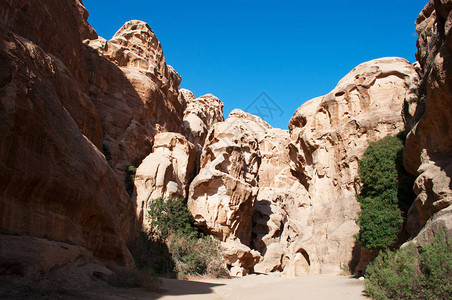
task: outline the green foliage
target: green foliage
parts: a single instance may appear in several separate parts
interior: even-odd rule
[[[212,277],[218,278],[227,277],[228,273],[224,265],[221,253],[220,242],[209,236],[203,236],[200,238],[195,238],[179,233],[169,236],[168,244],[175,263],[179,278],[184,279],[191,275],[202,275],[207,274]]]
[[[443,233],[434,238],[432,243],[424,247],[417,248],[412,244],[395,252],[389,251],[383,251],[379,255],[368,267],[366,273],[365,289],[369,296],[375,299],[449,299],[452,294],[452,245],[450,240]]]
[[[362,246],[369,249],[384,249],[391,245],[396,239],[400,228],[403,222],[402,214],[399,208],[399,202],[398,198],[399,190],[399,178],[404,178],[404,187],[409,184],[405,177],[398,175],[404,171],[401,163],[401,159],[403,151],[403,143],[398,137],[388,136],[378,141],[370,144],[359,164],[359,174],[362,185],[361,193],[356,197],[361,205],[361,211],[358,218],[357,223],[360,227],[360,231],[357,237],[358,243]]]
[[[160,237],[164,239],[168,238],[169,235],[178,233],[188,237],[199,237],[200,233],[197,228],[193,225],[194,221],[193,217],[188,209],[181,199],[175,198],[169,198],[165,200],[161,198],[159,198],[151,201],[149,208],[149,215],[151,220],[151,224],[153,228]]]
[[[204,235],[193,225],[194,221],[190,212],[181,199],[169,198],[165,200],[161,198],[152,201],[149,206],[149,213],[152,229],[156,238],[166,241],[174,265],[174,269],[179,278],[186,278],[191,275],[206,275],[214,277],[227,277],[228,273],[225,266],[221,251],[220,242],[209,236]]]
[[[156,273],[170,277],[174,276],[174,270],[175,266],[168,248],[164,240],[157,235],[151,232],[140,231],[138,235],[128,246],[134,259],[136,265],[138,269],[153,269]]]

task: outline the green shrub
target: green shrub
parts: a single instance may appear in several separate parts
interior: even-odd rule
[[[151,227],[157,238],[165,240],[172,258],[174,265],[174,269],[179,278],[186,278],[191,275],[205,275],[213,277],[227,277],[228,275],[222,255],[219,241],[210,236],[205,236],[193,225],[194,221],[190,212],[181,199],[175,199],[171,198],[164,200],[160,198],[152,201],[149,206],[149,214],[151,221]]]
[[[402,214],[399,208],[399,202],[398,198],[400,170],[403,166],[401,164],[401,157],[403,150],[403,143],[398,137],[388,136],[378,141],[370,144],[359,163],[359,174],[362,185],[362,189],[357,198],[361,206],[361,210],[357,222],[360,228],[360,232],[357,236],[358,243],[363,247],[369,249],[384,249],[393,244],[397,237],[401,226],[403,222]]]
[[[138,235],[128,246],[134,259],[136,265],[138,269],[152,269],[157,273],[169,277],[174,277],[175,273],[174,272],[175,266],[171,255],[164,239],[160,238],[159,235],[150,232],[140,231]]]
[[[190,275],[208,275],[217,278],[227,277],[228,273],[224,265],[219,241],[210,236],[203,236],[200,238],[195,238],[184,235],[180,233],[176,233],[169,236],[168,244],[174,260],[179,279],[187,278]]]
[[[452,245],[450,240],[443,234],[434,238],[433,242],[425,247],[417,247],[413,244],[394,252],[390,251],[382,251],[379,255],[368,267],[366,273],[365,289],[369,296],[376,299],[449,299],[452,294]]]
[[[159,197],[158,199],[152,200],[149,206],[149,216],[151,220],[151,226],[160,237],[164,239],[168,238],[169,235],[178,233],[185,236],[196,237],[200,237],[200,232],[194,225],[194,219],[190,212],[182,200],[177,198],[169,198],[165,200]]]

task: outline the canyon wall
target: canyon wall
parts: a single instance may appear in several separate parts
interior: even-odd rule
[[[225,121],[222,101],[210,94],[196,98],[189,90],[179,89],[181,78],[165,60],[160,43],[147,23],[135,20],[125,23],[109,41],[99,37],[87,21],[88,14],[80,0],[0,1],[0,274],[36,279],[45,274],[74,283],[102,281],[112,272],[105,266],[133,268],[134,262],[127,247],[141,226],[147,227],[147,207],[154,198],[177,197],[185,199],[198,227],[222,241],[226,262],[232,275],[278,272],[285,276],[321,273],[339,273],[343,267],[356,264],[361,252],[353,236],[359,231],[355,221],[360,207],[354,195],[360,190],[358,163],[369,143],[404,130],[407,134],[404,164],[409,173],[417,177],[414,188],[417,197],[408,214],[407,229],[417,240],[428,241],[442,228],[451,231],[451,133],[452,111],[449,104],[452,100],[451,57],[451,4],[446,1],[430,1],[416,20],[418,39],[417,65],[400,58],[381,58],[361,64],[344,77],[330,93],[306,102],[294,113],[287,130],[273,128],[260,117],[234,109]],[[129,166],[138,166],[133,186],[126,186]]]
[[[274,129],[260,118],[235,109],[224,122],[216,123],[207,138],[202,151],[199,173],[190,185],[188,206],[195,218],[196,225],[223,241],[228,253],[233,252],[234,246],[246,258],[244,264],[234,258],[228,262],[236,274],[245,274],[250,271],[265,273],[276,271],[288,276],[316,273],[340,273],[341,267],[358,262],[360,250],[353,237],[359,230],[355,222],[360,207],[356,199],[356,194],[359,190],[358,163],[369,143],[390,134],[395,135],[405,129],[401,114],[403,103],[417,98],[418,73],[410,63],[400,58],[382,58],[359,65],[340,81],[334,90],[324,96],[308,101],[297,110],[289,123],[290,131]]]
[[[418,239],[428,243],[441,229],[452,234],[452,212],[450,204],[452,203],[452,184],[451,180],[452,172],[452,74],[452,28],[451,17],[452,5],[450,1],[430,1],[422,11],[416,21],[416,29],[418,36],[416,57],[419,63],[422,80],[420,87],[419,97],[405,103],[404,115],[407,135],[404,163],[406,169],[413,175],[417,177],[415,182],[414,191],[417,196],[409,212],[408,219],[408,229],[414,238],[419,232]]]
[[[182,125],[186,102],[179,93],[180,76],[166,64],[160,44],[148,25],[139,21],[128,21],[109,42],[100,38],[87,22],[88,13],[80,0],[53,0],[39,1],[22,0],[0,2],[0,96],[0,275],[37,280],[42,275],[70,284],[95,282],[99,279],[105,280],[110,271],[104,266],[134,268],[134,261],[126,245],[137,233],[136,204],[125,191],[125,172],[128,165],[138,165],[152,150],[155,135],[162,132],[186,132]],[[75,273],[61,271],[73,269]]]

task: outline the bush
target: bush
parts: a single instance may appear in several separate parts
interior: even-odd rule
[[[165,240],[172,258],[175,267],[174,268],[179,278],[186,278],[191,275],[205,275],[213,277],[227,277],[228,275],[222,255],[219,241],[210,236],[206,236],[199,231],[194,225],[194,221],[190,212],[181,199],[175,199],[171,198],[164,200],[160,198],[152,201],[149,207],[149,215],[151,219],[151,227],[157,238]]]
[[[227,277],[228,273],[224,265],[219,241],[210,236],[203,236],[200,238],[195,238],[184,235],[180,233],[176,233],[169,237],[168,244],[174,260],[179,278],[184,279],[191,275],[208,275],[217,278]]]
[[[452,294],[452,247],[451,240],[447,238],[444,234],[440,234],[427,246],[418,248],[412,244],[395,252],[389,251],[384,251],[368,266],[366,274],[365,289],[369,296],[375,299],[449,299]]]
[[[174,234],[178,233],[185,236],[200,237],[200,232],[194,225],[194,220],[190,212],[181,199],[175,198],[169,198],[165,200],[159,197],[158,199],[152,200],[149,206],[149,216],[151,220],[151,225],[156,234],[160,237],[164,239],[168,238],[170,234]]]
[[[399,175],[404,171],[401,163],[401,159],[403,151],[403,143],[398,137],[388,136],[378,141],[370,144],[363,157],[359,162],[359,174],[362,185],[362,189],[357,198],[362,207],[357,222],[360,228],[360,231],[357,237],[358,243],[363,247],[369,249],[384,249],[393,244],[397,237],[401,226],[403,222],[402,214],[399,208],[399,202],[398,198],[399,190],[399,177],[403,178],[404,186],[410,183],[404,176]]]
[[[140,231],[138,235],[128,246],[134,259],[136,265],[138,269],[146,269],[144,270],[153,269],[156,273],[170,277],[175,276],[174,272],[175,266],[171,255],[164,239],[160,238],[159,235],[150,232]]]

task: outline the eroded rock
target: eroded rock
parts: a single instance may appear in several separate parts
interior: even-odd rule
[[[135,178],[136,202],[138,219],[146,225],[146,220],[149,202],[155,199],[160,198],[166,199],[170,197],[175,198],[185,199],[187,194],[188,186],[189,181],[194,177],[196,148],[182,135],[177,133],[161,133],[155,136],[153,152],[145,158],[136,171]]]
[[[134,20],[125,23],[109,41],[102,38],[91,40],[85,40],[86,48],[86,58],[89,72],[90,96],[99,113],[103,131],[103,140],[102,149],[120,180],[124,180],[124,172],[129,165],[139,165],[144,158],[151,152],[154,136],[161,132],[185,132],[182,125],[185,103],[179,95],[178,89],[181,79],[171,66],[166,64],[160,43],[147,23],[140,21]]]
[[[304,216],[300,216],[295,220],[306,220],[306,225],[295,227],[295,243],[309,255],[311,273],[340,273],[340,265],[347,265],[355,258],[353,254],[358,252],[353,235],[359,231],[355,219],[360,208],[355,195],[359,191],[358,162],[370,142],[378,140],[389,134],[394,135],[403,130],[404,126],[401,116],[402,105],[405,101],[411,101],[416,98],[418,75],[414,67],[402,58],[383,58],[361,64],[354,69],[339,82],[335,89],[325,96],[313,99],[300,107],[295,113],[289,124],[292,141],[290,145],[291,166],[293,173],[305,187],[309,196],[304,200],[309,207]]]
[[[223,112],[223,102],[213,95],[209,94],[196,98],[191,91],[181,88],[180,93],[187,105],[184,114],[184,118],[183,118],[186,135],[190,141],[196,146],[197,150],[200,154],[208,133],[211,128],[215,123],[224,121]]]
[[[445,1],[430,1],[423,9],[416,21],[416,30],[418,34],[418,39],[416,57],[420,65],[420,71],[422,78],[418,98],[411,101],[406,101],[404,115],[406,122],[407,137],[404,158],[404,165],[408,172],[417,177],[414,188],[417,197],[409,211],[408,222],[408,228],[414,237],[423,227],[422,232],[432,232],[433,224],[439,224],[434,216],[443,211],[442,215],[450,215],[449,210],[445,209],[452,203],[452,161],[451,157],[452,149],[452,82],[450,71],[452,67],[452,50],[451,21],[451,4]],[[450,222],[442,222],[443,229],[452,233]]]

